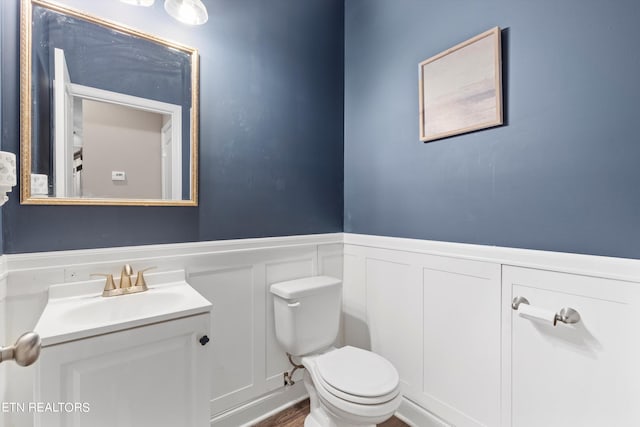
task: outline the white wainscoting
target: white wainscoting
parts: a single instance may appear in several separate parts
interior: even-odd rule
[[[504,303],[503,308],[503,331],[504,355],[503,378],[511,378],[503,387],[504,404],[511,407],[510,420],[504,421],[514,427],[530,427],[560,425],[570,425],[590,427],[611,426],[640,426],[640,309],[640,291],[638,283],[517,267],[505,266],[503,270]],[[564,307],[574,308],[581,316],[580,322],[569,326],[537,322],[520,316],[510,306],[510,301],[517,296],[525,297],[534,306],[546,309],[553,313]]]
[[[8,341],[7,331],[5,327],[7,323],[6,304],[7,282],[8,273],[6,267],[6,259],[4,256],[0,256],[0,347],[12,344],[13,343]],[[0,366],[0,402],[4,402],[7,401],[6,397],[8,385],[7,374],[7,363],[2,363]],[[0,425],[2,426],[7,425],[5,413],[0,412]]]
[[[48,287],[55,284],[89,279],[89,273],[113,273],[116,278],[123,264],[130,263],[135,270],[156,265],[160,271],[184,269],[189,283],[213,304],[212,317],[211,406],[212,426],[237,426],[261,417],[279,407],[288,405],[304,397],[306,393],[301,383],[285,390],[283,386],[283,372],[289,369],[287,358],[275,339],[271,296],[268,290],[271,283],[322,273],[342,278],[342,234],[317,235],[178,244],[14,255],[5,255],[7,270],[5,339],[11,340],[34,327],[46,303]],[[7,363],[7,377],[0,373],[10,386],[4,400],[17,402],[32,401],[33,370]],[[32,417],[10,414],[9,422],[1,425],[32,426]],[[149,274],[148,282],[153,285],[153,275]],[[2,289],[2,278],[0,274],[0,298]]]
[[[370,349],[389,359],[399,371],[405,397],[419,406],[457,426],[497,426],[500,419],[500,265],[491,263],[345,244],[345,291],[344,298],[345,312],[359,312],[361,317],[349,319],[345,326],[345,343],[370,343]],[[358,323],[355,327],[348,322]]]
[[[524,427],[562,425],[597,427],[607,424],[625,426],[640,425],[640,409],[632,403],[640,400],[640,343],[640,261],[602,257],[364,235],[344,234],[344,343],[371,349],[392,361],[399,371],[406,400],[399,410],[399,416],[417,427],[455,426],[460,427]],[[534,303],[556,311],[565,306],[574,307],[583,314],[583,321],[575,326],[540,325],[520,317],[511,307],[512,297],[522,293]]]
[[[640,425],[640,416],[633,403],[640,400],[640,376],[638,372],[640,325],[640,261],[634,260],[340,233],[317,235],[2,256],[0,262],[0,317],[4,344],[9,344],[22,333],[32,329],[46,303],[49,285],[86,279],[93,272],[117,273],[127,261],[137,269],[155,265],[162,271],[185,269],[190,284],[213,303],[212,322],[211,425],[226,427],[246,426],[306,396],[301,382],[290,388],[282,388],[282,372],[289,367],[274,338],[272,304],[268,290],[270,283],[313,274],[344,275],[342,342],[373,350],[390,359],[399,370],[405,397],[398,416],[418,427],[470,426],[523,427],[546,424],[549,416],[568,421],[580,408],[580,398],[587,402],[604,401],[618,416],[616,426]],[[552,310],[571,305],[584,315],[582,324],[547,330],[517,315],[509,303],[520,292],[535,304]],[[32,400],[32,370],[4,362],[0,367],[0,395],[6,402]],[[601,405],[589,405],[588,417],[580,419],[583,427],[602,421]],[[31,427],[32,419],[11,415],[2,425]],[[566,405],[559,404],[559,390],[572,387],[577,392]],[[554,410],[534,411],[555,402]],[[614,387],[613,377],[618,387],[608,397],[602,394]]]

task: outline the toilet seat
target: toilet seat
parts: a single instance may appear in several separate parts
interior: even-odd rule
[[[347,402],[364,405],[375,405],[385,403],[395,398],[399,393],[399,385],[391,392],[384,395],[373,397],[365,397],[352,395],[342,392],[324,381],[319,375],[317,380],[317,385],[325,390],[337,398]]]
[[[339,349],[331,350],[323,354],[303,357],[302,362],[312,379],[319,398],[330,411],[344,418],[350,419],[354,417],[360,420],[364,417],[373,424],[386,420],[398,407],[402,396],[400,392],[398,373],[391,363],[380,356],[368,351],[348,346]]]
[[[388,402],[399,394],[399,375],[391,363],[382,357],[372,352],[349,346],[346,346],[326,353],[315,359],[315,366],[317,373],[317,382],[330,393],[339,398],[353,403],[370,405]]]
[[[400,405],[402,397],[400,393],[390,401],[383,403],[370,405],[353,403],[336,397],[321,388],[318,388],[318,396],[325,408],[336,416],[350,423],[357,424],[375,425],[385,421],[390,418]]]

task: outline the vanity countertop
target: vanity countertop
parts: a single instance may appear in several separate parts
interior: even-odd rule
[[[148,291],[135,294],[109,297],[102,297],[102,290],[104,286],[104,280],[95,280],[56,285],[49,287],[49,300],[35,328],[42,340],[43,347],[146,325],[209,312],[213,306],[184,280],[184,271],[178,271],[157,273],[149,276]]]

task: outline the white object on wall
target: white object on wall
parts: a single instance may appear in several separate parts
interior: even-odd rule
[[[111,176],[112,181],[126,181],[126,172],[122,171],[112,171],[111,174],[112,178]]]
[[[16,184],[16,156],[12,153],[0,151],[0,206],[4,205],[8,199],[7,193],[11,191]]]
[[[555,324],[556,313],[553,311],[538,307],[533,306],[529,304],[521,304],[518,309],[518,314],[522,317],[550,324]]]

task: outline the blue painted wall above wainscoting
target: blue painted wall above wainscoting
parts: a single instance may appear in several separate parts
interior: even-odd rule
[[[66,0],[62,3],[198,48],[201,60],[200,127],[200,207],[137,207],[19,206],[19,190],[15,188],[10,201],[3,209],[5,253],[11,253],[254,237],[334,232],[342,230],[343,204],[343,51],[344,8],[342,0],[205,0],[210,19],[204,26],[190,27],[176,22],[163,11],[163,1],[157,1],[153,8],[137,8],[112,0]],[[17,153],[19,146],[19,0],[2,0],[2,148]]]
[[[640,146],[637,127],[640,98],[639,2],[635,0],[599,1],[566,0],[558,2],[518,0],[345,0],[345,231],[350,232],[636,258],[640,258]],[[454,45],[497,25],[503,28],[504,83],[507,126],[426,143],[419,142],[418,115],[418,63]]]
[[[640,150],[636,126],[640,93],[640,52],[634,44],[640,37],[640,4],[636,0],[537,2],[522,0],[205,0],[211,16],[208,25],[190,28],[175,22],[162,10],[162,0],[150,9],[128,7],[115,0],[64,0],[68,4],[201,49],[200,207],[186,208],[19,206],[17,187],[3,210],[5,253],[344,231],[350,232],[636,258],[640,258],[640,198],[638,194]],[[505,126],[427,143],[418,142],[418,62],[496,25],[503,28]],[[0,1],[2,16],[2,148],[17,152],[19,135],[18,0]]]

